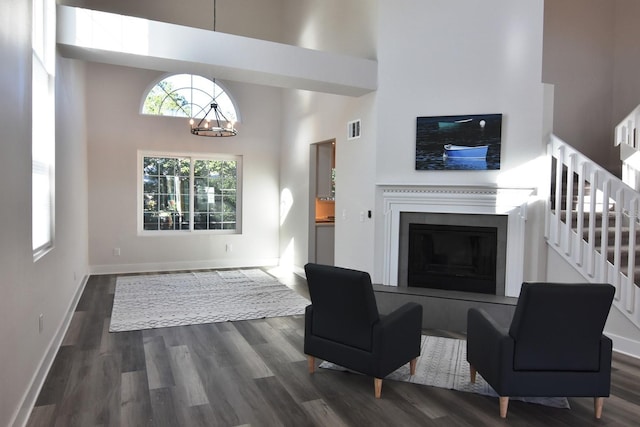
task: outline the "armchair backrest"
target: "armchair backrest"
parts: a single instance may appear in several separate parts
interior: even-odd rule
[[[310,263],[305,266],[306,276],[313,309],[312,334],[350,346],[371,351],[372,331],[373,324],[380,320],[369,273],[365,272],[337,267]]]
[[[577,371],[599,371],[600,339],[609,313],[615,290],[613,286],[605,284],[523,283],[509,332],[515,342],[514,370],[554,370]]]

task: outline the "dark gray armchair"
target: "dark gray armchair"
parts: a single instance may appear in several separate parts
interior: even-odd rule
[[[471,308],[468,313],[467,346],[467,357],[471,370],[471,381],[475,382],[476,371],[490,384],[500,397],[500,417],[506,417],[509,397],[594,397],[595,418],[601,418],[604,397],[610,396],[612,341],[602,334],[609,313],[615,290],[610,284],[597,284],[523,283],[519,298],[511,325],[506,327],[497,324],[481,309]]]
[[[309,372],[313,373],[315,369],[315,357],[329,361],[354,371],[373,376],[375,397],[380,398],[383,378],[404,364],[410,362],[411,373],[415,374],[415,363],[420,353],[422,317],[422,306],[415,303],[407,303],[388,315],[384,316],[379,315],[369,273],[337,267],[317,264],[306,264],[305,269],[312,304],[306,307],[305,322],[304,353],[308,356]]]

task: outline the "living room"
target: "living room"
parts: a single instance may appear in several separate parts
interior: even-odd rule
[[[358,0],[325,2],[267,1],[235,2],[218,0],[218,31],[377,61],[377,90],[358,97],[223,80],[238,104],[241,117],[238,136],[221,140],[193,137],[182,119],[140,116],[140,104],[147,89],[170,70],[140,69],[58,57],[56,76],[56,218],[54,250],[34,263],[31,251],[30,178],[31,151],[30,50],[30,1],[14,0],[2,4],[2,52],[10,65],[2,68],[3,91],[7,97],[1,120],[3,147],[3,217],[12,219],[2,223],[3,315],[2,340],[12,345],[2,346],[2,384],[14,384],[11,390],[3,387],[0,424],[8,423],[26,412],[34,379],[42,378],[55,351],[55,342],[89,275],[167,269],[253,266],[279,264],[299,273],[308,259],[309,207],[309,144],[336,138],[336,264],[369,271],[376,283],[384,283],[384,225],[383,186],[448,186],[540,189],[544,181],[546,138],[550,130],[613,170],[617,154],[609,137],[613,125],[640,101],[640,86],[629,78],[638,56],[621,40],[636,40],[631,17],[639,15],[638,6],[632,0],[617,0],[613,6],[596,1],[542,2],[476,2],[465,0],[443,3],[412,0],[372,2]],[[136,212],[137,197],[136,176],[139,150],[243,155],[243,221],[241,234],[148,237],[138,235]],[[503,113],[502,168],[497,171],[416,171],[414,166],[416,117],[476,113]],[[546,248],[543,233],[545,200],[533,197],[527,211],[524,280],[575,280],[575,273]],[[188,8],[173,2],[109,2],[108,11],[211,30],[212,1],[196,1]],[[360,118],[363,134],[358,140],[347,141],[346,123]],[[91,8],[105,7],[98,1],[69,1],[62,4]],[[569,33],[587,37],[579,50],[571,46]],[[618,333],[640,343],[637,331],[620,328]],[[291,204],[282,209],[283,194],[291,194]],[[554,99],[545,83],[555,84]],[[372,218],[359,215],[372,210]]]

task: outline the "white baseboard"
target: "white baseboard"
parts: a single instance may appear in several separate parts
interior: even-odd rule
[[[39,367],[32,379],[29,387],[22,400],[21,406],[10,425],[13,426],[25,426],[33,409],[40,392],[65,336],[78,303],[87,283],[89,276],[87,275],[82,278],[72,300],[64,317],[52,339],[45,355],[41,362]]]
[[[293,273],[301,277],[306,279],[306,275],[305,271],[303,267],[293,266],[291,269]]]
[[[625,337],[614,334],[609,333],[605,331],[605,335],[609,337],[613,342],[613,350],[619,353],[625,354],[632,357],[640,359],[640,342],[638,341],[632,340]]]
[[[190,270],[220,268],[236,268],[259,267],[276,266],[279,262],[279,258],[266,258],[264,259],[216,259],[201,261],[189,261],[173,262],[151,263],[127,264],[94,265],[89,267],[91,274],[120,274],[150,272],[161,272],[183,270]]]

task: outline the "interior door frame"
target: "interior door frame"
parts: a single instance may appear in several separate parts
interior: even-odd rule
[[[318,146],[324,144],[335,144],[336,140],[334,137],[330,139],[316,142],[309,144],[309,184],[308,215],[308,262],[316,262],[317,258],[316,247],[316,219],[315,215],[317,190],[318,154]]]

